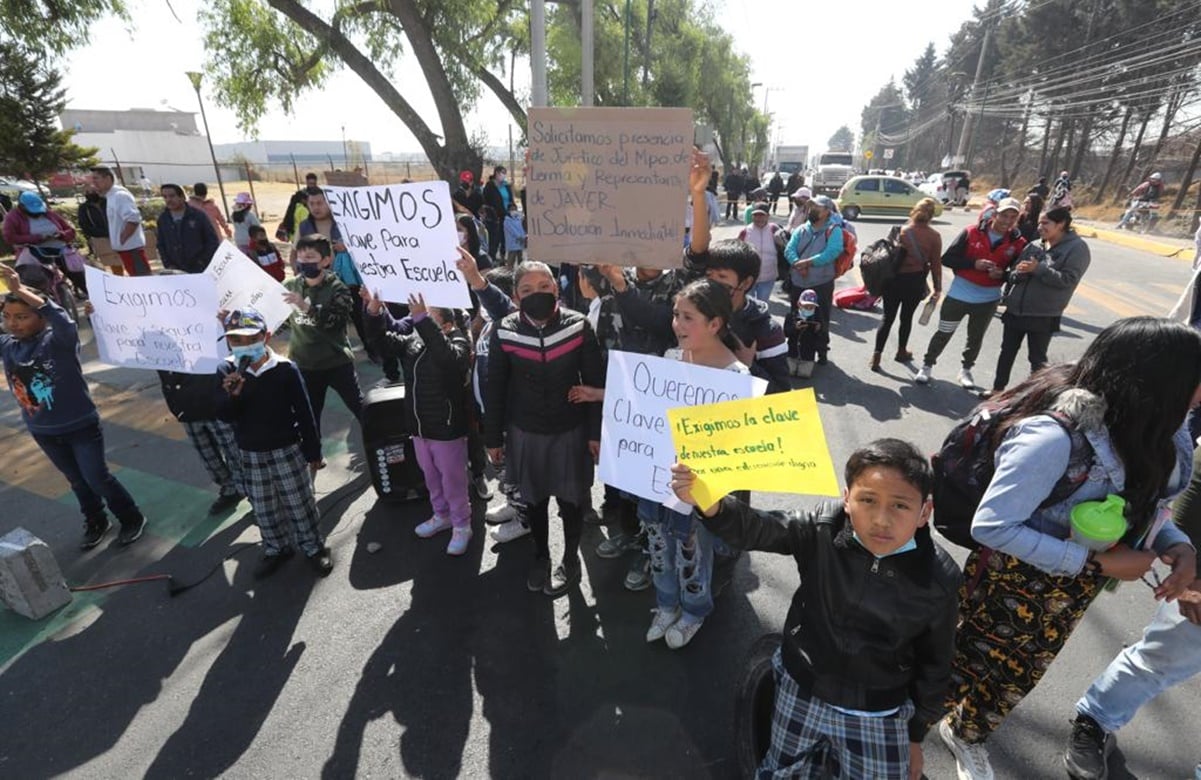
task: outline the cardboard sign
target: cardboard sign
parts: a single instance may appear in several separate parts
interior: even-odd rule
[[[707,508],[729,493],[740,490],[838,496],[840,491],[812,389],[803,389],[787,393],[690,408],[673,408],[668,413],[676,459],[691,468],[697,476],[692,495],[700,508]]]
[[[598,476],[601,481],[643,498],[660,502],[671,498],[670,470],[676,456],[666,411],[672,408],[755,397],[766,391],[766,381],[746,374],[692,365],[685,362],[613,350],[609,355],[603,410],[603,422]]]
[[[215,280],[204,274],[130,277],[116,276],[88,266],[84,269],[94,313],[91,318],[100,360],[108,365],[201,374],[214,372],[226,351],[219,339],[223,331],[217,319],[218,295]]]
[[[458,237],[448,184],[443,181],[347,188],[325,187],[332,214],[365,286],[380,293],[384,300],[404,303],[412,293],[421,293],[428,305],[461,308],[470,307],[470,298],[466,283],[456,268]]]
[[[684,235],[684,206],[687,201],[693,137],[692,115],[690,109],[662,108],[531,108],[529,112],[529,168],[527,174],[528,248],[532,258],[550,263],[599,264],[668,268],[681,266]]]
[[[287,291],[283,285],[270,276],[256,263],[229,241],[223,241],[204,273],[215,281],[218,293],[218,309],[230,311],[251,308],[263,315],[272,333],[291,316],[294,308],[282,300]]]

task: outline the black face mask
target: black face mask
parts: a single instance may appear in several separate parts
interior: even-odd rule
[[[323,270],[319,264],[313,263],[297,263],[297,269],[304,278],[311,279],[315,279],[321,276],[323,272]]]
[[[100,197],[99,193],[92,192],[85,194],[85,200],[90,203],[95,203],[99,201]]]
[[[536,292],[523,297],[520,303],[520,311],[531,319],[538,321],[546,321],[554,313],[558,298],[553,293],[545,292]]]

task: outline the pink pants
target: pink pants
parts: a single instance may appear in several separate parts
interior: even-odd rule
[[[436,516],[450,519],[455,528],[469,527],[471,523],[471,508],[468,490],[468,469],[467,436],[448,441],[434,440],[414,436],[413,441],[417,459],[424,475],[431,505]]]

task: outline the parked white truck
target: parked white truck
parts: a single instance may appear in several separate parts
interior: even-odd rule
[[[809,152],[807,145],[778,145],[775,149],[775,169],[786,179],[794,172],[805,174],[808,163]]]
[[[834,198],[842,187],[854,174],[852,153],[848,151],[828,151],[818,156],[811,182],[811,187],[815,194],[827,194]]]

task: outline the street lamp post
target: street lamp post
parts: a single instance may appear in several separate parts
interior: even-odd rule
[[[223,208],[227,219],[229,219],[229,211],[222,179],[212,142],[203,101],[200,90],[202,79],[202,73],[194,71],[186,73],[196,92],[209,149],[222,201]]]

